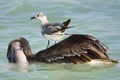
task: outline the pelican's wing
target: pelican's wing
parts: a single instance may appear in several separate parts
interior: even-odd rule
[[[73,35],[71,36],[55,45],[45,50],[41,51],[36,54],[36,59],[39,61],[47,62],[54,63],[52,62],[63,63],[75,63],[75,64],[83,62],[91,61],[93,59],[105,59],[110,58],[107,55],[108,48],[105,45],[95,38],[91,36],[87,35]]]

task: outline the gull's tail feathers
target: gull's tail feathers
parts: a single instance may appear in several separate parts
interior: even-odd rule
[[[76,26],[68,26],[70,27],[66,27],[53,32],[52,31],[52,35],[54,33],[60,32],[59,31],[63,32],[63,29],[65,31],[67,29],[75,27]]]
[[[63,29],[63,30],[60,31],[63,32],[65,31],[65,27],[66,29],[69,24],[71,20],[71,19],[66,20],[68,21],[63,22],[63,26],[64,24]]]

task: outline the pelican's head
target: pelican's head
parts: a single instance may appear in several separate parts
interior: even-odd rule
[[[20,62],[25,63],[26,63],[28,59],[28,57],[32,55],[32,52],[29,45],[28,41],[24,38],[20,37],[22,38],[18,38],[10,42],[8,46],[7,57],[9,61],[9,62],[16,63],[22,63]]]
[[[44,13],[40,13],[35,16],[31,17],[31,19],[39,19],[40,20],[42,24],[44,24],[48,23],[48,21],[46,15]]]

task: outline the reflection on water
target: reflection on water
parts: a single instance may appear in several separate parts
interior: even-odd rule
[[[106,68],[110,68],[116,65],[116,63],[108,62],[99,61],[97,60],[98,61],[84,63],[82,64],[76,64],[78,65],[74,64],[63,64],[65,63],[61,64],[56,64],[58,63],[50,64],[41,63],[31,64],[27,64],[23,65],[19,64],[12,64],[11,68],[9,69],[13,71],[21,72],[25,73],[33,71],[41,71],[39,72],[44,71],[65,71],[80,72],[85,72],[97,70]]]
[[[9,72],[10,72],[12,73],[8,75],[14,76],[16,73],[17,77],[15,79],[19,76],[17,75],[21,75],[23,78],[28,79],[44,79],[49,80],[47,79],[54,80],[62,80],[60,79],[67,80],[65,79],[69,80],[67,79],[74,80],[74,79],[77,80],[81,79],[84,80],[93,80],[93,79],[97,80],[97,78],[101,78],[102,77],[103,79],[107,77],[105,76],[110,76],[111,74],[111,73],[109,70],[110,74],[108,74],[107,68],[108,70],[113,69],[114,71],[113,67],[114,67],[118,64],[112,63],[107,64],[105,63],[101,63],[98,65],[99,64],[95,65],[90,65],[89,63],[79,64],[78,65],[72,64],[49,64],[41,63],[37,63],[35,64],[31,64],[28,66],[23,66],[21,67],[17,65],[13,64],[12,65],[10,69],[9,68]]]

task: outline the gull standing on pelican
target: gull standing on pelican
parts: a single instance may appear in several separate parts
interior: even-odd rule
[[[50,41],[49,40],[55,40],[55,41],[60,39],[64,37],[64,36],[69,34],[62,33],[68,28],[70,28],[74,26],[68,27],[67,27],[70,22],[70,19],[69,19],[66,21],[62,23],[49,23],[47,19],[47,17],[44,13],[40,13],[37,15],[30,18],[33,19],[39,19],[41,22],[41,31],[42,35],[48,39],[48,42],[47,49],[49,47]]]

